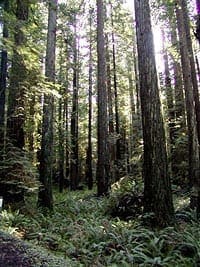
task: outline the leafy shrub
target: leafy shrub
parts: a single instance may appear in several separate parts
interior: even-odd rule
[[[140,183],[136,183],[132,176],[125,176],[117,182],[112,186],[112,191],[109,200],[107,209],[107,213],[114,217],[118,217],[121,219],[128,220],[135,217],[140,214],[142,213],[143,200],[142,187]]]
[[[0,164],[0,187],[1,187],[0,191],[6,201],[10,202],[15,201],[21,200],[22,196],[27,192],[32,192],[38,189],[39,185],[38,179],[38,174],[36,168],[32,164],[26,152],[14,147],[11,143],[7,143],[6,148],[0,148],[1,157]],[[6,192],[6,194],[3,193]]]

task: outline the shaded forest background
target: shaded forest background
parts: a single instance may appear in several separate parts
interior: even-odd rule
[[[113,187],[126,183],[130,192],[139,187],[139,195],[130,196],[130,200],[140,206],[149,224],[161,227],[174,224],[173,189],[190,194],[190,208],[195,209],[198,218],[200,209],[199,170],[200,111],[199,98],[199,22],[200,4],[184,0],[174,1],[134,1],[135,7],[132,11],[126,1],[83,1],[79,3],[50,1],[0,1],[1,27],[0,115],[0,194],[3,198],[5,207],[9,205],[26,203],[26,197],[33,194],[37,199],[37,207],[54,210],[53,188],[58,188],[60,193],[67,194],[68,190],[96,189],[98,197],[109,195]],[[160,50],[155,53],[154,42],[160,44]]]

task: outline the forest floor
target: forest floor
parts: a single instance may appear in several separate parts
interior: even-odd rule
[[[36,208],[36,197],[27,197],[26,206],[17,210],[5,209],[1,212],[0,227],[0,267],[37,267],[41,266],[64,267],[82,266],[94,267],[109,266],[113,267],[140,266],[182,266],[191,267],[200,266],[200,234],[199,223],[195,216],[195,212],[183,209],[188,203],[188,196],[183,194],[175,197],[175,204],[179,212],[176,213],[177,220],[175,226],[166,228],[161,230],[155,230],[142,226],[139,214],[132,218],[124,221],[117,217],[113,219],[110,209],[119,204],[117,195],[115,194],[108,198],[97,198],[94,192],[85,191],[71,192],[67,191],[61,194],[55,191],[54,198],[55,203],[53,212],[45,214]]]
[[[65,261],[61,258],[59,258],[49,254],[49,253],[44,251],[41,254],[41,250],[37,249],[32,245],[20,240],[20,239],[13,236],[0,231],[0,267],[20,267],[43,266],[53,266],[51,267],[60,266],[68,266],[66,261]]]

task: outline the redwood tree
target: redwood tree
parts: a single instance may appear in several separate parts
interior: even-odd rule
[[[78,63],[79,65],[78,58],[78,47],[77,24],[76,14],[74,14],[74,18],[73,23],[74,30],[73,49],[73,89],[72,102],[71,123],[71,148],[70,169],[70,186],[72,190],[76,190],[78,185],[79,167],[79,161],[78,140],[78,85],[78,74],[79,76],[78,69]]]
[[[200,44],[200,0],[196,0],[196,8],[197,12],[196,21],[196,28],[195,35],[199,42]]]
[[[7,78],[7,51],[4,47],[1,52],[1,57],[0,76],[0,142],[2,145],[3,141],[4,124],[5,116],[5,97]],[[4,19],[3,26],[3,38],[8,38],[8,30],[6,21]],[[3,4],[3,8],[5,12],[7,12],[9,8],[9,1],[5,1]]]
[[[98,109],[97,136],[98,140],[97,149],[97,157],[98,155],[97,164],[97,170],[96,174],[97,182],[97,190],[99,196],[105,195],[109,193],[109,171],[108,148],[108,124],[107,103],[107,99],[106,76],[105,48],[104,31],[104,6],[102,0],[97,0],[97,45],[98,67]]]
[[[195,60],[193,51],[192,42],[190,31],[190,21],[188,11],[187,1],[186,0],[182,0],[181,3],[181,7],[183,12],[185,31],[186,35],[187,47],[189,55],[190,66],[191,70],[191,76],[193,88],[194,101],[195,105],[195,109],[197,125],[197,131],[199,143],[200,145],[200,110],[199,91],[197,79],[195,64]]]
[[[152,218],[151,223],[155,226],[163,227],[172,223],[174,211],[173,208],[171,188],[167,163],[167,157],[165,141],[165,136],[161,111],[156,69],[152,31],[151,24],[150,9],[148,0],[135,0],[136,31],[137,35],[138,60],[139,66],[140,90],[142,117],[144,152],[143,173],[144,183],[144,213],[148,213],[152,214]]]
[[[44,98],[43,109],[42,139],[41,143],[40,162],[40,181],[42,185],[40,188],[38,196],[38,205],[44,207],[51,209],[53,208],[52,182],[52,170],[53,148],[53,103],[54,103],[52,94],[45,94]],[[45,74],[52,87],[55,80],[55,58],[56,36],[57,9],[57,0],[49,0],[48,24],[47,45],[46,51]]]
[[[182,69],[183,80],[184,84],[185,98],[187,118],[188,143],[189,155],[189,177],[191,185],[192,186],[197,183],[198,177],[197,171],[199,167],[199,156],[197,131],[194,100],[193,87],[193,81],[191,73],[191,68],[190,59],[191,55],[188,50],[187,33],[185,27],[185,19],[183,11],[181,8],[182,0],[177,0],[176,3],[175,8],[177,20],[177,24],[180,42],[179,41],[180,46],[180,50]]]
[[[90,189],[90,191],[93,187],[93,180],[92,161],[92,76],[93,72],[92,57],[92,17],[93,11],[94,10],[90,9],[90,15],[89,20],[90,32],[89,43],[90,41],[89,48],[89,79],[88,100],[88,142],[86,160],[86,179],[88,182],[88,189]]]
[[[25,140],[24,139],[24,133],[25,111],[25,89],[27,80],[27,70],[23,56],[19,49],[26,45],[26,38],[25,34],[23,30],[23,26],[25,26],[28,20],[29,14],[29,1],[16,0],[16,20],[17,22],[15,26],[14,41],[13,55],[12,60],[12,65],[10,75],[9,95],[8,100],[8,109],[7,116],[8,114],[7,131],[8,137],[11,141],[14,146],[21,149],[24,147]]]

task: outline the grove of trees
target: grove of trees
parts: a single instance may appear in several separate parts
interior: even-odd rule
[[[50,0],[46,1],[26,0],[1,0],[0,5],[1,31],[0,104],[0,194],[6,204],[25,203],[27,194],[37,193],[38,207],[53,210],[54,206],[53,188],[57,187],[61,193],[67,194],[66,187],[74,191],[86,188],[90,190],[95,188],[98,197],[105,197],[109,195],[113,185],[124,179],[140,185],[143,193],[143,212],[151,225],[163,227],[174,224],[173,187],[190,192],[190,205],[200,216],[200,172],[199,165],[200,119],[199,84],[200,5],[199,1],[175,0],[168,1],[156,0],[78,1]],[[160,52],[157,48],[159,43]]]

